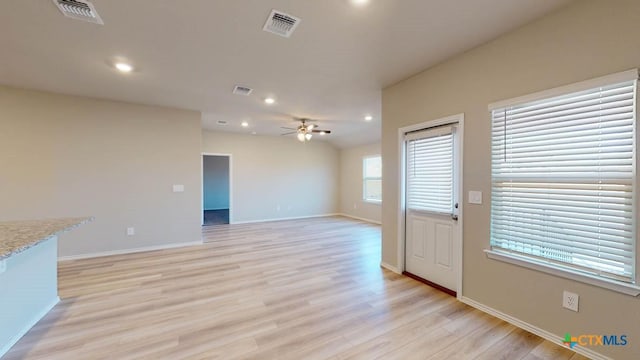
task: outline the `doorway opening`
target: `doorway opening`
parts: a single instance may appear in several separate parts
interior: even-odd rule
[[[202,226],[230,224],[232,219],[231,212],[231,155],[225,154],[202,154],[202,182],[203,186],[202,197]]]
[[[461,297],[462,279],[462,136],[464,115],[461,114],[400,129],[399,135],[402,179],[400,195],[399,252],[399,261],[400,269],[404,274],[457,297]]]

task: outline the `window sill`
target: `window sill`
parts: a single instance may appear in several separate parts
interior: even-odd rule
[[[363,199],[362,201],[366,203],[374,204],[377,205],[381,205],[382,201],[380,200],[371,200]]]
[[[565,278],[596,286],[632,296],[638,296],[640,293],[640,288],[636,285],[626,283],[613,280],[605,279],[579,272],[552,266],[541,261],[537,261],[526,257],[513,254],[509,254],[492,250],[484,250],[488,258],[539,271],[556,276]]]

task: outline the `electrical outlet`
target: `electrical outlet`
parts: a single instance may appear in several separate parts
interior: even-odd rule
[[[354,203],[353,205],[353,209],[357,209],[357,203]]]
[[[128,236],[132,236],[135,235],[135,228],[133,227],[128,227],[126,231],[126,232]]]
[[[563,294],[563,301],[562,306],[567,309],[577,312],[578,312],[579,300],[579,295],[577,294],[566,291],[564,291]]]

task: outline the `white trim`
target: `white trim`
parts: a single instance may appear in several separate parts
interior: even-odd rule
[[[8,341],[0,350],[0,358],[2,358],[25,334],[53,308],[56,304],[60,302],[60,298],[57,296],[46,306],[23,328]]]
[[[202,240],[198,241],[181,243],[175,243],[156,246],[152,246],[135,248],[118,250],[101,252],[81,254],[77,255],[65,256],[58,256],[58,262],[63,261],[84,259],[93,258],[116,255],[131,254],[135,253],[153,251],[177,248],[185,247],[202,245],[203,241]]]
[[[606,279],[572,270],[573,269],[553,265],[527,257],[486,249],[485,252],[488,258],[508,263],[530,269],[588,284],[633,296],[640,296],[640,287],[634,285]]]
[[[382,204],[382,200],[371,200],[363,199],[362,202],[365,203],[376,205],[380,205]]]
[[[311,215],[307,216],[291,217],[278,218],[262,219],[243,221],[237,221],[232,224],[244,224],[257,223],[277,221],[294,220],[313,218],[324,217],[339,216],[342,214],[336,213],[327,213],[329,214]]]
[[[401,274],[401,271],[396,267],[389,264],[385,262],[381,262],[380,265],[381,267],[398,274]]]
[[[463,146],[464,142],[464,113],[453,115],[404,127],[398,129],[399,171],[398,187],[399,191],[398,196],[398,216],[397,225],[398,229],[397,248],[397,254],[398,274],[405,270],[405,212],[406,208],[405,199],[405,177],[406,173],[405,164],[405,133],[451,124],[457,124],[458,137],[457,146],[458,146],[457,153],[459,157],[458,182],[458,241],[454,249],[454,255],[457,261],[457,289],[451,289],[456,291],[458,300],[462,297],[463,291],[463,225],[464,218],[463,213],[464,204],[463,187],[463,175],[464,161],[463,156],[464,150]]]
[[[546,98],[554,97],[595,88],[602,86],[634,80],[638,79],[638,68],[629,70],[600,77],[579,82],[546,90],[518,97],[499,101],[489,104],[487,108],[491,111],[509,106],[513,106]]]
[[[499,311],[469,298],[462,296],[459,300],[468,305],[488,314],[507,322],[521,329],[525,330],[562,347],[566,347],[563,343],[564,338],[545,330]],[[598,360],[611,360],[613,359],[582,346],[576,345],[572,350],[591,359]]]
[[[345,213],[338,213],[337,215],[354,219],[371,223],[379,225],[383,224],[380,222],[382,221],[378,221],[366,218],[356,216]]]
[[[200,178],[201,182],[201,225],[204,225],[204,166],[204,156],[221,156],[228,157],[229,163],[229,224],[235,223],[233,221],[233,169],[232,154],[224,153],[211,153],[201,152],[201,174]]]

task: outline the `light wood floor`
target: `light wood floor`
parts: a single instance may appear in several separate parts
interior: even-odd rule
[[[585,359],[572,352],[458,302],[454,298],[413,280],[380,268],[380,227],[338,217],[244,225],[223,225],[203,228],[206,244],[187,248],[64,262],[59,265],[59,284],[62,301],[19,342],[3,359],[358,359]]]

